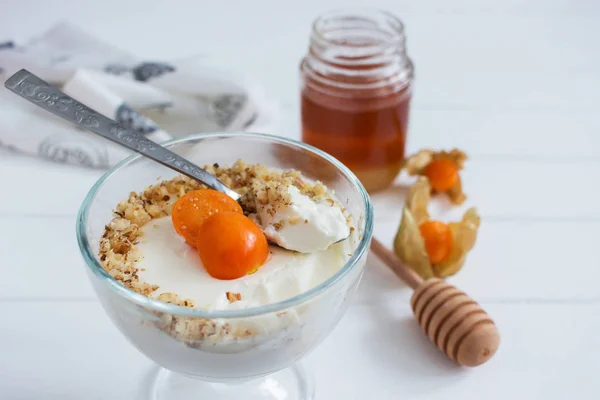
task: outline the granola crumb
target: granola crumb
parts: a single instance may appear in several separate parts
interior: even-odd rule
[[[302,219],[301,218],[296,216],[297,217],[292,217],[287,220],[291,225],[294,225],[300,223]]]
[[[170,293],[161,293],[157,298],[157,300],[162,301],[166,303],[174,304],[186,307],[193,308],[195,304],[193,300],[189,299],[181,299],[179,295],[172,293],[168,292]]]
[[[226,292],[226,296],[229,302],[232,303],[237,302],[235,301],[240,301],[242,298],[241,294],[236,292]]]

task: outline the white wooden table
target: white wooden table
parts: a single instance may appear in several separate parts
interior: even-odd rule
[[[470,203],[479,206],[483,219],[479,240],[462,272],[450,280],[479,300],[497,322],[504,340],[497,355],[487,365],[467,370],[453,366],[421,335],[408,307],[410,291],[372,256],[363,282],[346,316],[327,340],[307,358],[317,378],[318,399],[600,399],[600,253],[597,246],[600,229],[600,206],[598,186],[600,173],[600,2],[593,0],[482,1],[478,0],[382,0],[373,2],[399,15],[407,25],[409,51],[416,64],[417,77],[408,148],[459,146],[472,156],[463,177]],[[88,283],[74,237],[74,217],[81,200],[101,172],[65,167],[0,151],[0,271],[0,399],[143,399],[143,383],[154,372],[154,365],[125,341],[103,312]],[[345,0],[180,2],[104,0],[85,5],[76,0],[42,3],[34,0],[3,0],[0,15],[0,38],[24,40],[67,17],[101,38],[146,57],[164,59],[198,53],[212,54],[255,75],[283,107],[281,134],[299,137],[297,64],[306,48],[310,20],[323,10],[351,3]],[[393,190],[375,196],[377,237],[389,244],[399,221],[401,199]],[[57,190],[67,181],[70,191]]]

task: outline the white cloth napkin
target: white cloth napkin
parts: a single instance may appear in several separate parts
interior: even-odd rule
[[[39,37],[20,47],[10,43],[0,44],[0,77],[3,82],[20,69],[25,68],[46,81],[61,88],[67,94],[127,127],[143,133],[152,140],[161,141],[194,133],[217,131],[232,131],[275,132],[278,121],[278,105],[269,100],[260,86],[241,73],[232,71],[205,57],[196,57],[168,62],[143,61],[126,52],[101,42],[78,28],[66,23],[60,23]],[[62,120],[11,93],[2,85],[0,92],[0,146],[20,152],[45,158],[57,162],[97,168],[108,168],[130,154],[128,150]]]

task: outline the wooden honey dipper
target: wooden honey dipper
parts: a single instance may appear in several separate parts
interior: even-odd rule
[[[451,359],[461,365],[468,366],[476,366],[484,363],[494,355],[500,343],[500,337],[496,325],[485,311],[473,300],[455,287],[438,278],[424,280],[415,272],[402,263],[396,255],[373,237],[371,244],[371,250],[400,278],[414,290],[411,300],[412,310],[421,328],[433,343]]]

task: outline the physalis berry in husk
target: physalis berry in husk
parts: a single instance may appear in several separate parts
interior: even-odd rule
[[[410,190],[406,198],[399,229],[394,240],[394,251],[403,262],[414,270],[424,279],[435,277],[443,278],[455,274],[464,264],[467,254],[474,246],[480,222],[480,218],[475,208],[469,208],[460,222],[445,223],[440,221],[431,220],[427,210],[431,191],[430,183],[426,177],[420,177],[417,182]]]
[[[433,150],[425,149],[407,158],[405,161],[404,167],[409,175],[427,176],[433,193],[439,192],[446,193],[454,204],[462,204],[466,198],[462,190],[462,186],[459,171],[463,169],[467,154],[457,149],[454,149],[448,152],[444,151],[437,152]]]

